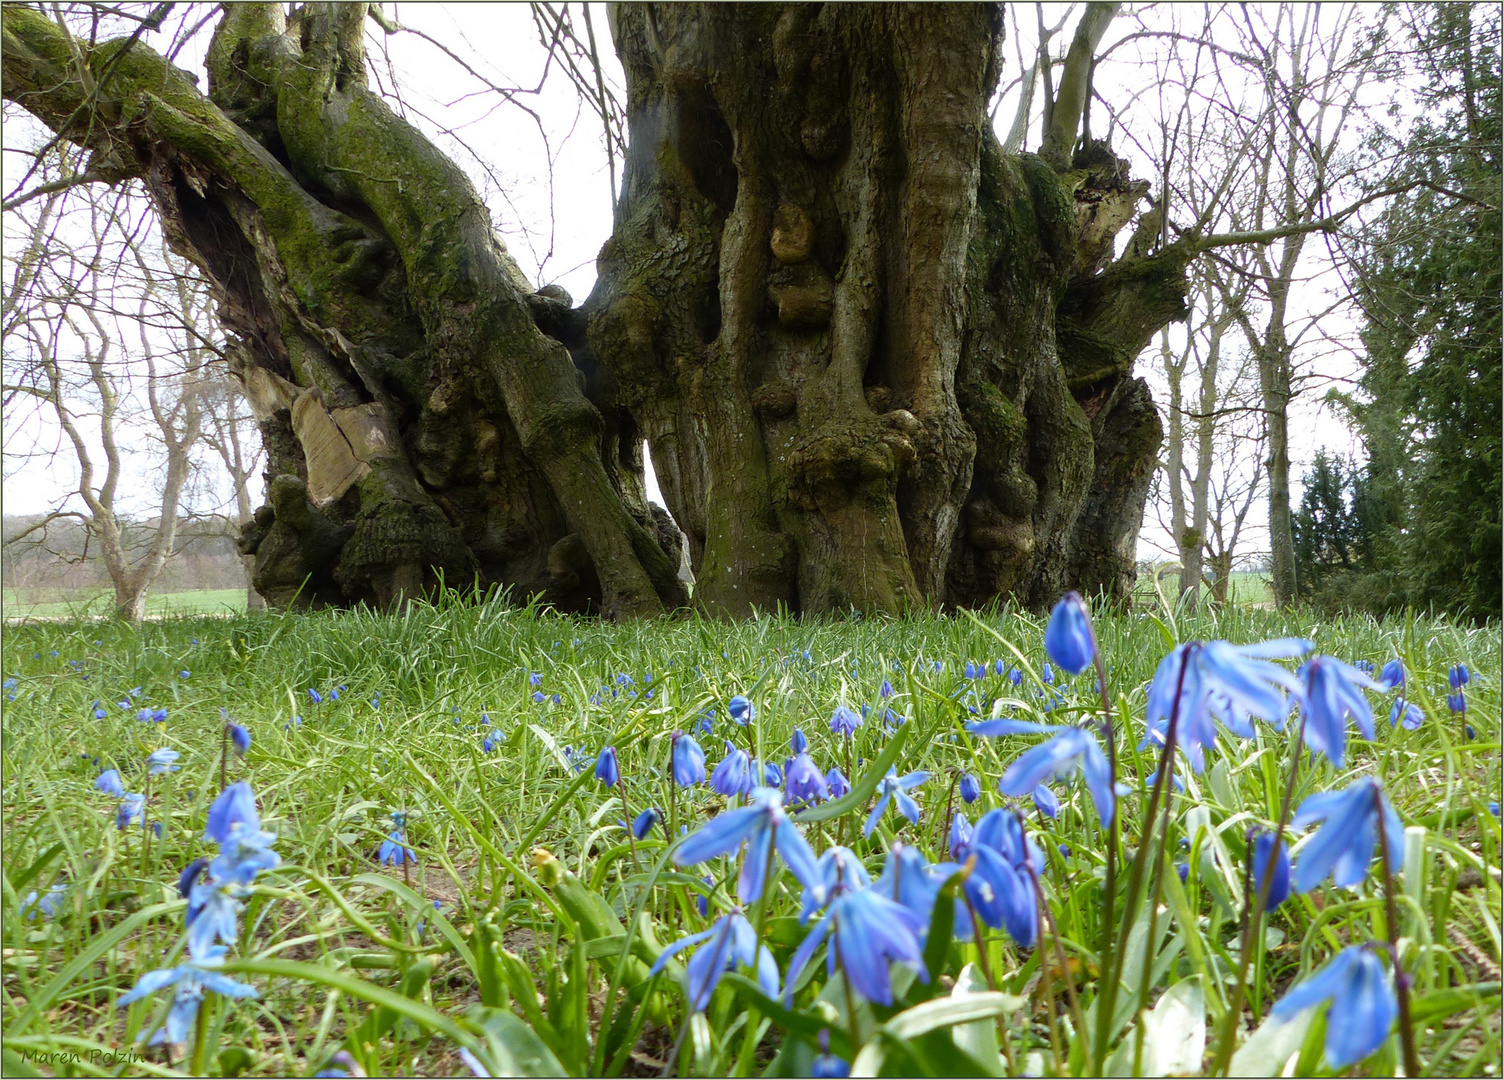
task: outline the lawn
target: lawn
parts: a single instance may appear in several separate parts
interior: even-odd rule
[[[83,619],[110,615],[114,603],[113,593],[107,590],[76,595],[64,600],[38,602],[15,590],[6,589],[3,594],[4,617],[8,620],[21,618],[62,619]],[[214,589],[149,594],[147,600],[147,617],[158,618],[168,615],[188,615],[207,614],[218,615],[243,614],[246,610],[246,591],[242,589]]]
[[[1011,611],[953,618],[720,622],[695,618],[609,625],[522,609],[455,602],[392,616],[358,612],[9,625],[3,643],[4,1074],[309,1075],[330,1067],[379,1075],[659,1075],[835,1075],[846,1061],[867,1075],[1096,1075],[1200,1073],[1213,1065],[1237,991],[1249,827],[1275,828],[1295,760],[1291,805],[1375,777],[1400,817],[1392,929],[1377,858],[1354,889],[1324,881],[1283,901],[1253,937],[1232,1073],[1330,1075],[1328,1030],[1359,1031],[1352,994],[1281,1023],[1269,1008],[1348,946],[1379,943],[1360,955],[1388,980],[1391,935],[1406,971],[1416,1053],[1433,1076],[1497,1075],[1499,1065],[1500,833],[1500,632],[1437,621],[1319,620],[1262,609],[1097,616],[1113,709],[1121,827],[1110,932],[1103,934],[1107,840],[1086,781],[1053,780],[1058,817],[997,789],[1007,767],[1055,732],[978,736],[964,725],[991,717],[1055,724],[1101,719],[1092,675],[1044,677],[1043,619]],[[1177,758],[1157,840],[1143,841],[1159,750],[1142,747],[1148,683],[1174,640],[1254,641],[1309,636],[1319,653],[1375,665],[1401,657],[1418,727],[1389,726],[1394,692],[1360,690],[1376,715],[1373,741],[1349,726],[1344,765],[1295,749],[1300,724],[1254,721],[1250,739],[1219,730],[1199,773]],[[678,866],[670,840],[757,816],[703,784],[674,784],[673,733],[692,732],[711,772],[736,747],[784,768],[797,728],[819,773],[838,769],[855,791],[782,819],[779,842],[745,868],[739,856]],[[188,959],[179,877],[193,860],[218,853],[244,873],[237,888],[199,884],[196,933],[218,920],[229,948],[218,971],[258,994],[237,1000],[212,992],[172,1045],[139,1044],[169,1020],[173,987],[116,1004],[145,975]],[[217,849],[204,835],[222,773],[250,785],[270,848],[244,830]],[[1352,1068],[1359,1075],[1395,1076],[1406,1050],[1392,1033]],[[95,788],[102,769],[146,799],[144,815],[117,829],[122,799]],[[818,868],[833,915],[822,916],[790,831],[826,858]],[[863,833],[889,765],[913,779]],[[1466,717],[1448,710],[1448,668],[1467,664]],[[1288,827],[1297,879],[1317,828]],[[977,824],[993,809],[993,831],[952,839],[952,814]],[[225,754],[225,717],[249,732],[249,751]],[[1101,995],[1115,959],[1124,973],[1108,1024]],[[848,740],[830,729],[841,706],[865,719]],[[178,770],[149,775],[147,754],[176,750]],[[735,724],[727,706],[740,693],[755,706],[752,724]],[[651,974],[665,945],[713,929]],[[954,842],[975,843],[961,874],[944,862]],[[621,827],[650,807],[660,814],[638,838]],[[621,780],[608,788],[599,754],[612,747]],[[731,957],[735,971],[706,987],[705,973]],[[795,955],[815,925],[835,936]]]

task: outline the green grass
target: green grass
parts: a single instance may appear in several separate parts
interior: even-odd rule
[[[78,594],[62,600],[35,602],[21,591],[6,589],[2,595],[5,619],[29,618],[40,619],[81,619],[111,615],[114,603],[113,593],[107,590]],[[217,615],[244,614],[246,610],[246,593],[244,589],[213,589],[148,594],[147,616],[155,618],[170,615]]]
[[[702,1021],[687,1024],[675,967],[652,984],[642,978],[660,946],[707,925],[693,903],[712,874],[711,918],[735,902],[736,866],[721,861],[681,873],[667,862],[663,829],[629,847],[615,822],[652,804],[693,829],[726,805],[705,786],[676,795],[666,782],[671,734],[715,710],[714,736],[700,738],[713,768],[728,737],[782,763],[793,727],[804,730],[817,764],[863,775],[889,743],[872,715],[847,749],[826,728],[837,703],[880,710],[879,683],[892,681],[892,708],[908,716],[897,771],[930,770],[917,827],[889,810],[869,842],[859,835],[866,809],[803,827],[817,853],[842,838],[876,877],[895,839],[940,859],[954,775],[968,769],[984,780],[970,819],[1003,804],[995,779],[1040,736],[977,739],[965,733],[967,690],[1018,700],[1022,714],[1053,720],[1093,710],[1088,677],[1065,681],[1063,709],[1037,714],[1042,621],[1010,611],[983,618],[721,623],[697,619],[609,625],[500,606],[453,603],[392,616],[360,612],[165,619],[135,627],[113,622],[31,622],[6,627],[3,672],[17,680],[3,709],[4,1041],[8,1076],[43,1054],[80,1054],[49,1072],[179,1075],[191,1069],[183,1048],[140,1050],[132,1040],[162,1021],[170,991],[122,1010],[113,1003],[147,971],[175,962],[183,936],[178,872],[212,847],[201,840],[207,804],[219,788],[222,709],[252,732],[253,746],[229,777],[250,780],[284,863],[253,884],[229,958],[260,999],[207,1006],[205,1069],[216,1074],[310,1075],[346,1048],[374,1075],[461,1073],[460,1044],[521,1073],[656,1074],[683,1031],[676,1069],[692,1075],[808,1074],[820,1028],[843,1050],[852,1030],[889,1071],[971,1069],[995,1054],[997,1030],[1016,1071],[1053,1069],[1052,1029],[1072,1049],[1067,1002],[1035,991],[1040,954],[989,930],[986,966],[1006,998],[1000,1023],[875,1039],[876,1026],[900,1010],[848,1004],[821,960],[788,1014],[771,1010],[744,982],[723,981]],[[1336,657],[1376,663],[1403,656],[1424,725],[1390,730],[1388,696],[1374,694],[1378,739],[1353,745],[1343,772],[1320,760],[1297,773],[1296,799],[1376,774],[1408,826],[1424,827],[1423,860],[1406,870],[1401,921],[1422,1057],[1434,1075],[1498,1075],[1499,823],[1485,808],[1500,792],[1499,632],[1430,620],[1328,620],[1235,606],[1222,613],[1100,616],[1097,623],[1118,713],[1120,775],[1137,792],[1156,763],[1138,752],[1147,683],[1172,636],[1249,642],[1299,632]],[[1243,835],[1252,823],[1272,824],[1291,757],[1291,737],[1262,727],[1253,743],[1227,737],[1172,805],[1172,858],[1187,840],[1188,879],[1156,916],[1152,993],[1205,994],[1210,1052],[1236,960]],[[1023,809],[1049,860],[1042,880],[1072,968],[1096,969],[1104,840],[1082,783],[1061,781],[1059,821]],[[1258,1013],[1342,946],[1383,935],[1383,908],[1371,882],[1358,894],[1325,885],[1276,911],[1249,995]],[[115,801],[91,787],[100,767],[118,767],[129,791],[145,791],[144,755],[163,746],[181,751],[181,772],[151,778],[149,819],[166,825],[161,839],[114,828]],[[798,887],[785,872],[765,912],[765,937],[782,972],[800,939]],[[610,743],[620,756],[626,798],[568,767],[565,746],[593,753]],[[419,861],[408,877],[372,859],[400,810]],[[1321,1073],[1319,1025],[1256,1068]],[[936,973],[964,988],[979,979],[975,946],[954,943],[939,952]],[[1446,669],[1468,663],[1471,742],[1446,706]],[[1003,659],[1025,671],[1022,688],[962,678],[964,662]],[[22,918],[19,900],[56,883],[67,885],[56,918]],[[750,692],[760,712],[751,730],[728,724],[725,701]],[[1137,846],[1145,798],[1122,799],[1126,845]],[[1394,1038],[1357,1072],[1395,1075]],[[1131,1054],[1137,966],[1119,1001]],[[130,1050],[137,1059],[101,1068],[89,1054]],[[903,977],[897,992],[911,1006],[929,991]],[[141,706],[167,708],[163,725],[136,722]],[[495,753],[480,752],[487,730],[502,733]]]

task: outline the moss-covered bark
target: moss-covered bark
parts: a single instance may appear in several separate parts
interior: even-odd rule
[[[174,246],[204,269],[218,290],[222,318],[235,337],[231,361],[257,408],[268,450],[268,500],[242,538],[242,550],[255,556],[255,587],[274,602],[318,605],[362,601],[388,605],[437,586],[502,585],[544,594],[563,608],[643,615],[681,604],[686,596],[632,471],[608,459],[616,447],[558,327],[557,297],[536,296],[493,230],[486,209],[461,171],[366,88],[362,44],[366,4],[312,4],[295,9],[291,25],[281,3],[227,4],[208,54],[207,96],[185,74],[137,42],[119,60],[120,41],[90,47],[32,8],[4,8],[4,93],[58,131],[144,180]]]
[[[627,74],[629,150],[615,233],[602,252],[600,284],[586,303],[590,343],[649,442],[669,507],[688,531],[703,603],[734,614],[782,602],[807,611],[982,603],[1006,595],[1043,605],[1069,584],[1120,595],[1131,585],[1132,549],[1159,436],[1158,418],[1132,364],[1154,330],[1184,312],[1186,250],[1112,261],[1114,235],[1132,219],[1145,189],[1102,144],[1090,144],[1057,169],[1036,155],[1003,156],[984,111],[997,77],[1001,24],[995,5],[644,5],[614,6],[611,30]]]
[[[1069,585],[1120,594],[1131,584],[1132,548],[1160,428],[1133,362],[1155,329],[1184,312],[1186,247],[1113,259],[1114,241],[1147,189],[1100,143],[1069,153],[1071,119],[1057,112],[1049,157],[1002,154],[985,112],[998,75],[1002,23],[997,5],[622,5],[611,9],[612,33],[627,75],[629,146],[615,232],[601,252],[599,286],[580,309],[556,291],[535,294],[505,250],[464,173],[365,87],[364,4],[227,4],[208,53],[208,92],[140,44],[85,46],[32,8],[4,7],[4,95],[149,187],[172,241],[212,278],[268,448],[268,498],[241,542],[255,558],[257,588],[277,603],[391,603],[437,582],[517,585],[572,610],[645,614],[682,603],[675,535],[644,500],[639,444],[645,438],[709,610],[738,616],[759,609],[891,611],[1017,597],[1042,606]]]

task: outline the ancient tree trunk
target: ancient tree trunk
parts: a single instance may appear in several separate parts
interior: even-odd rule
[[[574,610],[648,614],[685,598],[630,466],[636,436],[591,403],[569,349],[581,347],[581,322],[557,296],[536,296],[495,234],[487,210],[461,171],[366,88],[362,42],[366,4],[310,4],[288,13],[280,2],[227,5],[209,50],[207,96],[183,73],[140,43],[107,42],[92,48],[34,9],[5,6],[3,92],[119,175],[143,178],[175,248],[201,266],[216,288],[221,319],[232,334],[233,365],[255,407],[267,450],[268,499],[241,540],[256,559],[255,588],[277,604],[392,603],[435,586],[512,585]]]
[[[1075,145],[1085,75],[1068,65],[1048,130],[1050,157],[1003,154],[985,112],[997,80],[1001,26],[996,6],[622,5],[612,9],[612,33],[627,76],[629,148],[614,234],[601,253],[599,285],[586,304],[590,345],[612,380],[615,397],[647,439],[669,508],[686,532],[697,574],[697,599],[711,609],[886,610],[1017,597],[1039,606],[1068,586],[1125,596],[1133,584],[1135,539],[1162,429],[1145,384],[1131,373],[1136,356],[1160,326],[1183,315],[1189,243],[1113,261],[1113,240],[1147,190],[1103,144]],[[1092,5],[1069,55],[1085,66],[1112,7]]]

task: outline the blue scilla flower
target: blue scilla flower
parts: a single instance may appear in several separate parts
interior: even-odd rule
[[[733,854],[746,844],[747,850],[742,862],[738,883],[738,896],[743,903],[753,903],[763,895],[772,850],[776,850],[797,880],[806,887],[824,892],[817,878],[816,859],[805,839],[784,811],[781,793],[774,788],[758,787],[750,792],[748,805],[722,812],[684,840],[675,851],[675,862],[681,866],[695,865],[715,857]]]
[[[765,994],[775,999],[779,992],[778,970],[771,953],[766,945],[759,945],[755,931],[740,910],[736,909],[720,917],[709,929],[683,938],[664,949],[650,970],[650,975],[660,972],[675,954],[697,944],[702,946],[686,965],[685,976],[686,997],[691,1012],[701,1012],[707,1008],[716,987],[725,973],[738,967],[751,969]]]
[[[748,794],[756,786],[748,753],[725,741],[726,755],[713,771],[710,778],[710,786],[716,792],[727,797],[731,797]]]
[[[135,719],[139,722],[149,723],[152,719],[152,710],[149,708],[141,708],[135,715]]]
[[[483,753],[488,754],[494,751],[499,745],[502,740],[501,734],[498,729],[493,728],[486,733],[482,740],[481,749]]]
[[[1460,689],[1455,693],[1447,695],[1447,702],[1449,710],[1454,713],[1465,714],[1467,710],[1466,703],[1465,691]]]
[[[1403,689],[1406,683],[1407,674],[1403,663],[1398,657],[1386,662],[1382,669],[1378,681],[1386,690]]]
[[[1031,794],[1034,805],[1039,812],[1051,820],[1057,819],[1060,811],[1060,804],[1058,799],[1048,786],[1041,784],[1036,787]]]
[[[531,686],[536,687],[540,685],[543,680],[543,677],[541,673],[533,672],[528,675],[528,681]]]
[[[596,779],[611,787],[616,786],[620,779],[620,772],[615,747],[608,746],[602,750],[596,760],[594,774]]]
[[[1072,675],[1080,674],[1095,658],[1095,642],[1085,604],[1077,592],[1071,590],[1055,605],[1044,635],[1045,650],[1051,661]],[[1046,677],[1047,683],[1053,679]]]
[[[838,889],[860,889],[871,885],[871,878],[858,856],[848,848],[840,845],[832,845],[817,859],[817,873],[819,888],[805,887],[802,891],[802,902],[799,920],[801,925],[806,924],[811,916],[837,895]]]
[[[707,736],[711,735],[713,731],[714,709],[707,709],[700,717],[695,726],[695,731],[699,734]]]
[[[1397,696],[1391,708],[1390,718],[1391,728],[1400,723],[1407,730],[1414,730],[1419,728],[1424,721],[1424,717],[1420,709],[1402,696]]]
[[[963,677],[967,679],[973,679],[981,677],[975,662],[968,659],[965,663],[963,670]]]
[[[272,834],[240,823],[231,828],[227,837],[220,845],[220,851],[208,865],[208,877],[217,884],[249,885],[260,872],[276,868],[280,863],[280,856],[270,848],[277,838]]]
[[[731,720],[741,726],[745,726],[755,720],[756,714],[755,706],[748,698],[742,695],[734,695],[728,703],[728,714]]]
[[[919,822],[921,810],[917,803],[907,794],[908,790],[917,787],[929,779],[929,773],[925,771],[916,771],[899,778],[894,767],[890,767],[887,774],[877,785],[878,800],[868,817],[863,830],[864,837],[869,837],[891,801],[902,815],[912,823]]]
[[[118,770],[112,768],[101,772],[94,782],[94,788],[110,796],[119,798],[125,795],[123,784]]]
[[[323,696],[316,688],[309,688],[307,692],[313,704],[319,704],[323,702]]]
[[[117,1000],[117,1006],[125,1007],[171,985],[177,988],[164,1027],[151,1036],[150,1045],[181,1043],[189,1038],[205,991],[231,998],[254,998],[259,996],[254,987],[236,981],[216,970],[223,963],[224,947],[220,945],[173,968],[154,970],[143,975],[134,988]]]
[[[697,741],[690,735],[677,731],[672,738],[671,760],[673,780],[681,787],[693,786],[702,783],[706,778],[705,756],[702,749]]]
[[[796,951],[789,964],[785,1005],[789,1005],[799,975],[821,944],[830,939],[827,955],[827,972],[833,975],[838,963],[850,987],[871,1003],[888,1006],[893,1003],[889,964],[897,962],[911,967],[922,982],[928,983],[930,977],[923,960],[919,937],[925,929],[919,917],[902,905],[880,894],[874,887],[855,889],[841,888]]]
[[[51,886],[46,894],[39,897],[38,891],[32,891],[20,902],[19,913],[29,920],[35,919],[39,914],[49,919],[55,917],[65,898],[69,887],[66,883],[59,883]]]
[[[147,763],[150,767],[149,771],[150,775],[158,775],[174,771],[178,771],[180,767],[173,763],[182,755],[178,751],[163,748],[155,751],[147,757]]]
[[[841,798],[850,793],[851,788],[843,773],[837,768],[833,767],[825,776],[825,782],[830,798],[835,799]]]
[[[977,822],[968,845],[968,855],[977,859],[972,873],[965,882],[967,899],[980,920],[988,926],[1005,928],[1021,947],[1032,947],[1036,936],[1038,915],[1033,878],[1044,862],[1043,854],[1024,832],[1019,816],[1011,810],[998,809],[989,812]]]
[[[790,805],[802,805],[829,798],[829,789],[824,777],[815,765],[808,753],[799,752],[790,763],[785,773],[785,792]]]
[[[1363,737],[1371,741],[1375,736],[1372,708],[1361,689],[1381,691],[1385,688],[1350,665],[1329,656],[1314,656],[1302,666],[1306,684],[1302,706],[1306,717],[1305,739],[1312,749],[1324,755],[1339,769],[1344,767],[1348,717],[1353,719]]]
[[[138,819],[142,819],[144,815],[145,798],[142,794],[126,793],[117,809],[116,818],[117,829],[123,831]]]
[[[398,827],[390,833],[378,850],[377,861],[385,865],[400,866],[405,863],[417,864],[416,852],[406,845],[404,829]]]
[[[260,831],[260,820],[256,807],[254,795],[248,782],[238,781],[225,788],[211,805],[207,817],[205,836],[206,840],[221,844],[226,842],[234,829],[241,825],[252,831]]]
[[[1146,716],[1148,732],[1139,749],[1163,744],[1176,703],[1176,687],[1180,687],[1177,741],[1197,774],[1204,769],[1204,749],[1215,745],[1215,719],[1228,714],[1255,716],[1279,727],[1288,713],[1290,695],[1298,700],[1305,688],[1296,675],[1269,661],[1303,655],[1314,646],[1304,639],[1286,638],[1245,646],[1234,646],[1224,641],[1190,642],[1176,646],[1159,664],[1149,688]]]
[[[630,829],[635,839],[642,839],[647,836],[655,824],[662,820],[662,813],[658,809],[650,807],[641,812],[634,820]],[[626,827],[624,821],[621,826]]]
[[[1448,674],[1449,685],[1454,690],[1459,690],[1472,680],[1468,669],[1465,664],[1459,664],[1450,667]]]
[[[811,1064],[810,1075],[815,1080],[842,1080],[850,1075],[850,1065],[846,1060],[829,1053],[829,1036],[828,1029],[821,1029],[818,1039],[821,1052]]]
[[[968,772],[962,774],[959,781],[959,792],[964,802],[969,805],[974,802],[980,797],[981,791],[979,780],[974,774]]]
[[[1015,666],[1008,668],[1007,677],[1010,683],[1015,686],[1020,686],[1022,682],[1022,672]]]
[[[879,697],[884,700],[892,697],[894,692],[893,686],[889,680],[884,679],[881,684],[879,690]]]
[[[808,748],[808,741],[806,737],[799,728],[795,728],[790,740],[790,745],[792,753],[796,755],[805,752]]]
[[[200,857],[191,861],[184,869],[180,875],[177,886],[180,896],[187,898],[192,890],[208,867],[210,859],[206,857]],[[191,912],[187,921],[193,921]]]
[[[768,787],[775,788],[781,788],[784,782],[783,769],[775,763],[768,762],[762,768],[763,784]],[[754,761],[753,775],[757,775],[757,763]]]
[[[191,676],[191,671],[184,669],[178,673],[178,678],[185,680],[189,679]]]
[[[1079,769],[1084,776],[1101,824],[1105,828],[1111,821],[1115,806],[1115,797],[1107,761],[1094,735],[1085,728],[1039,724],[1027,721],[1002,719],[968,724],[967,731],[984,736],[1038,733],[1052,734],[1052,738],[1026,752],[1010,764],[999,781],[998,788],[1002,794],[1013,797],[1031,796],[1035,788],[1053,779],[1062,778]]]
[[[216,941],[229,945],[238,939],[238,917],[244,906],[236,896],[245,890],[238,886],[209,878],[190,887],[186,914],[187,940],[190,956],[203,956],[213,951]]]
[[[965,814],[957,813],[953,816],[948,836],[948,851],[951,859],[963,863],[967,856],[974,830]]]
[[[239,724],[231,723],[228,727],[231,741],[238,753],[243,756],[251,747],[251,736],[247,728]]]
[[[1387,1039],[1399,1010],[1391,980],[1381,961],[1364,944],[1345,947],[1319,971],[1292,988],[1271,1010],[1271,1018],[1284,1023],[1303,1010],[1331,1002],[1326,1027],[1325,1054],[1327,1064],[1333,1071],[1340,1071],[1374,1053]]]
[[[1271,911],[1283,903],[1290,895],[1290,878],[1291,870],[1288,843],[1281,841],[1278,854],[1273,860],[1272,878],[1270,868],[1274,845],[1274,834],[1261,830],[1253,837],[1253,881],[1254,897],[1264,886],[1265,877],[1271,878],[1264,906],[1264,911]]]
[[[954,862],[929,863],[916,846],[895,843],[889,851],[882,873],[874,887],[878,893],[900,904],[917,916],[923,929],[918,933],[921,939],[926,938],[933,915],[933,910],[941,889],[960,867]],[[965,901],[958,895],[954,898],[953,931],[958,940],[973,941],[973,933]]]
[[[882,714],[882,719],[885,729],[890,733],[894,732],[908,720],[907,716],[903,714],[898,714],[891,708],[885,707]]]
[[[1303,893],[1312,890],[1330,874],[1338,887],[1352,887],[1362,882],[1373,858],[1378,840],[1378,821],[1382,814],[1391,867],[1398,867],[1403,851],[1403,826],[1376,779],[1363,776],[1341,791],[1313,794],[1305,799],[1292,817],[1291,825],[1298,829],[1318,821],[1323,823],[1317,833],[1304,847],[1295,868],[1295,890]]]
[[[829,728],[833,733],[848,737],[863,724],[863,717],[845,705],[839,705],[833,712],[829,724]]]

